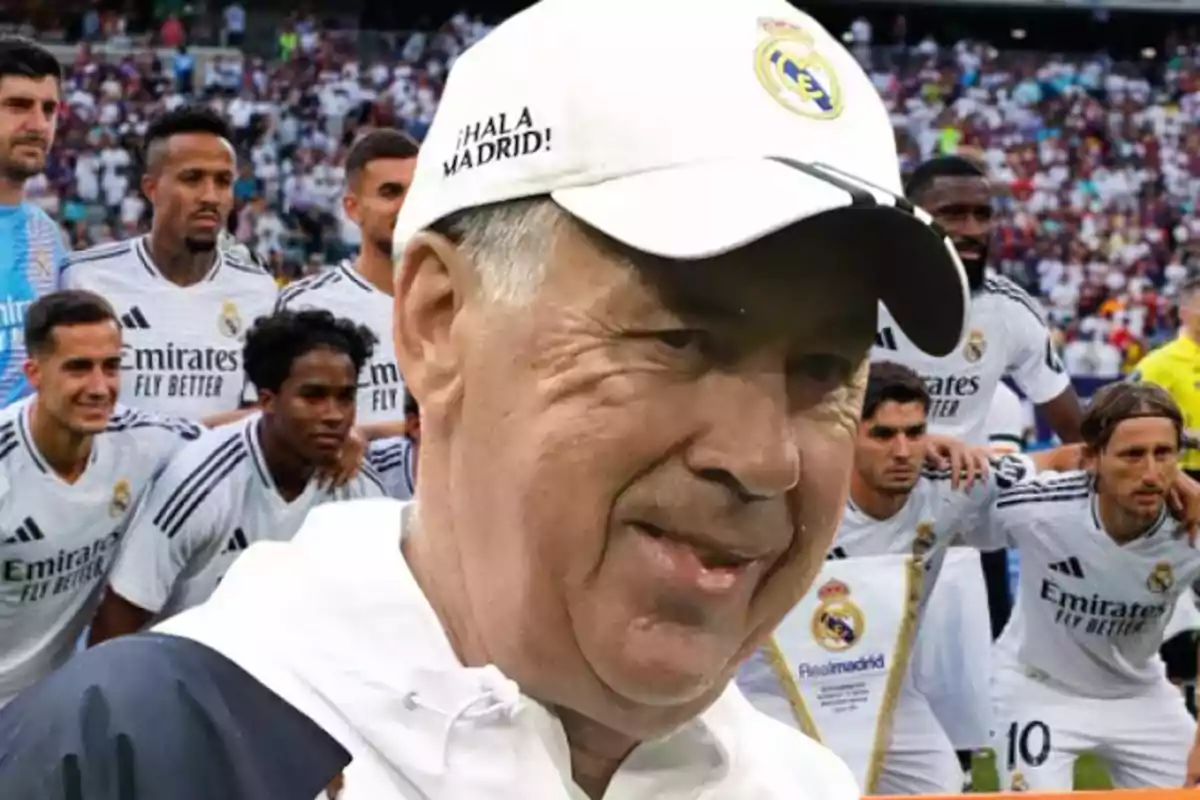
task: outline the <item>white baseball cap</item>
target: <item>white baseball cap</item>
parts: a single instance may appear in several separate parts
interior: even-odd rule
[[[454,62],[395,229],[395,255],[415,233],[464,209],[545,194],[578,219],[636,250],[678,260],[704,259],[732,251],[800,221],[824,215],[845,232],[845,255],[830,256],[829,270],[860,264],[899,325],[916,346],[933,355],[946,355],[962,342],[969,299],[963,268],[950,242],[927,213],[903,200],[894,135],[886,109],[866,74],[839,43],[810,17],[780,0],[543,0],[498,26]]]

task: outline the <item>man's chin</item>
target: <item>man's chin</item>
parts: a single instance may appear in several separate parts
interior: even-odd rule
[[[705,708],[724,689],[728,681],[728,664],[737,655],[722,647],[718,637],[699,632],[681,630],[677,632],[636,636],[625,642],[623,647],[607,650],[589,661],[594,672],[611,691],[635,707],[660,709],[670,717],[672,709]]]
[[[986,272],[986,259],[971,259],[962,261],[969,288],[972,292],[976,292],[982,289],[984,284]]]
[[[185,248],[191,253],[209,253],[216,249],[217,245],[217,237],[207,237],[187,236],[184,240]]]
[[[45,168],[45,159],[31,161],[12,161],[3,165],[2,173],[7,180],[14,183],[22,183],[42,173]]]

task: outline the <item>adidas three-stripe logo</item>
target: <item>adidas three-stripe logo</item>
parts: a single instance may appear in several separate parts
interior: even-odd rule
[[[151,327],[140,308],[134,305],[128,312],[122,315],[120,319],[122,328],[128,329],[147,330]]]
[[[1072,556],[1064,560],[1049,564],[1049,570],[1075,578],[1084,578],[1084,574],[1080,563],[1076,557]]]
[[[26,517],[20,526],[18,526],[14,534],[3,540],[5,544],[27,543],[36,541],[40,541],[45,538],[44,534],[35,521],[30,517]]]
[[[239,527],[234,530],[226,545],[224,552],[228,553],[233,552],[239,552],[248,548],[248,542],[243,529]]]
[[[848,554],[844,547],[839,546],[831,549],[827,555],[826,560],[836,560],[848,558]]]

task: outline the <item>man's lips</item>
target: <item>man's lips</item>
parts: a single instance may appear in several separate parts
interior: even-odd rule
[[[687,532],[669,531],[651,523],[640,522],[635,524],[639,531],[650,538],[685,547],[693,551],[702,565],[708,568],[737,568],[772,556],[773,552],[763,549],[756,550],[743,546],[736,546],[725,544],[725,537]]]

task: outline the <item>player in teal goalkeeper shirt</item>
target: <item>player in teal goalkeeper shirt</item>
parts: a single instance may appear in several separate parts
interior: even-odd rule
[[[28,179],[42,172],[55,135],[60,99],[62,68],[52,53],[27,38],[7,36],[0,37],[0,400],[5,406],[30,392],[22,371],[25,358],[23,331],[26,309],[40,296],[56,289],[58,266],[65,261],[66,251],[62,230],[44,211],[24,200],[24,186]]]

